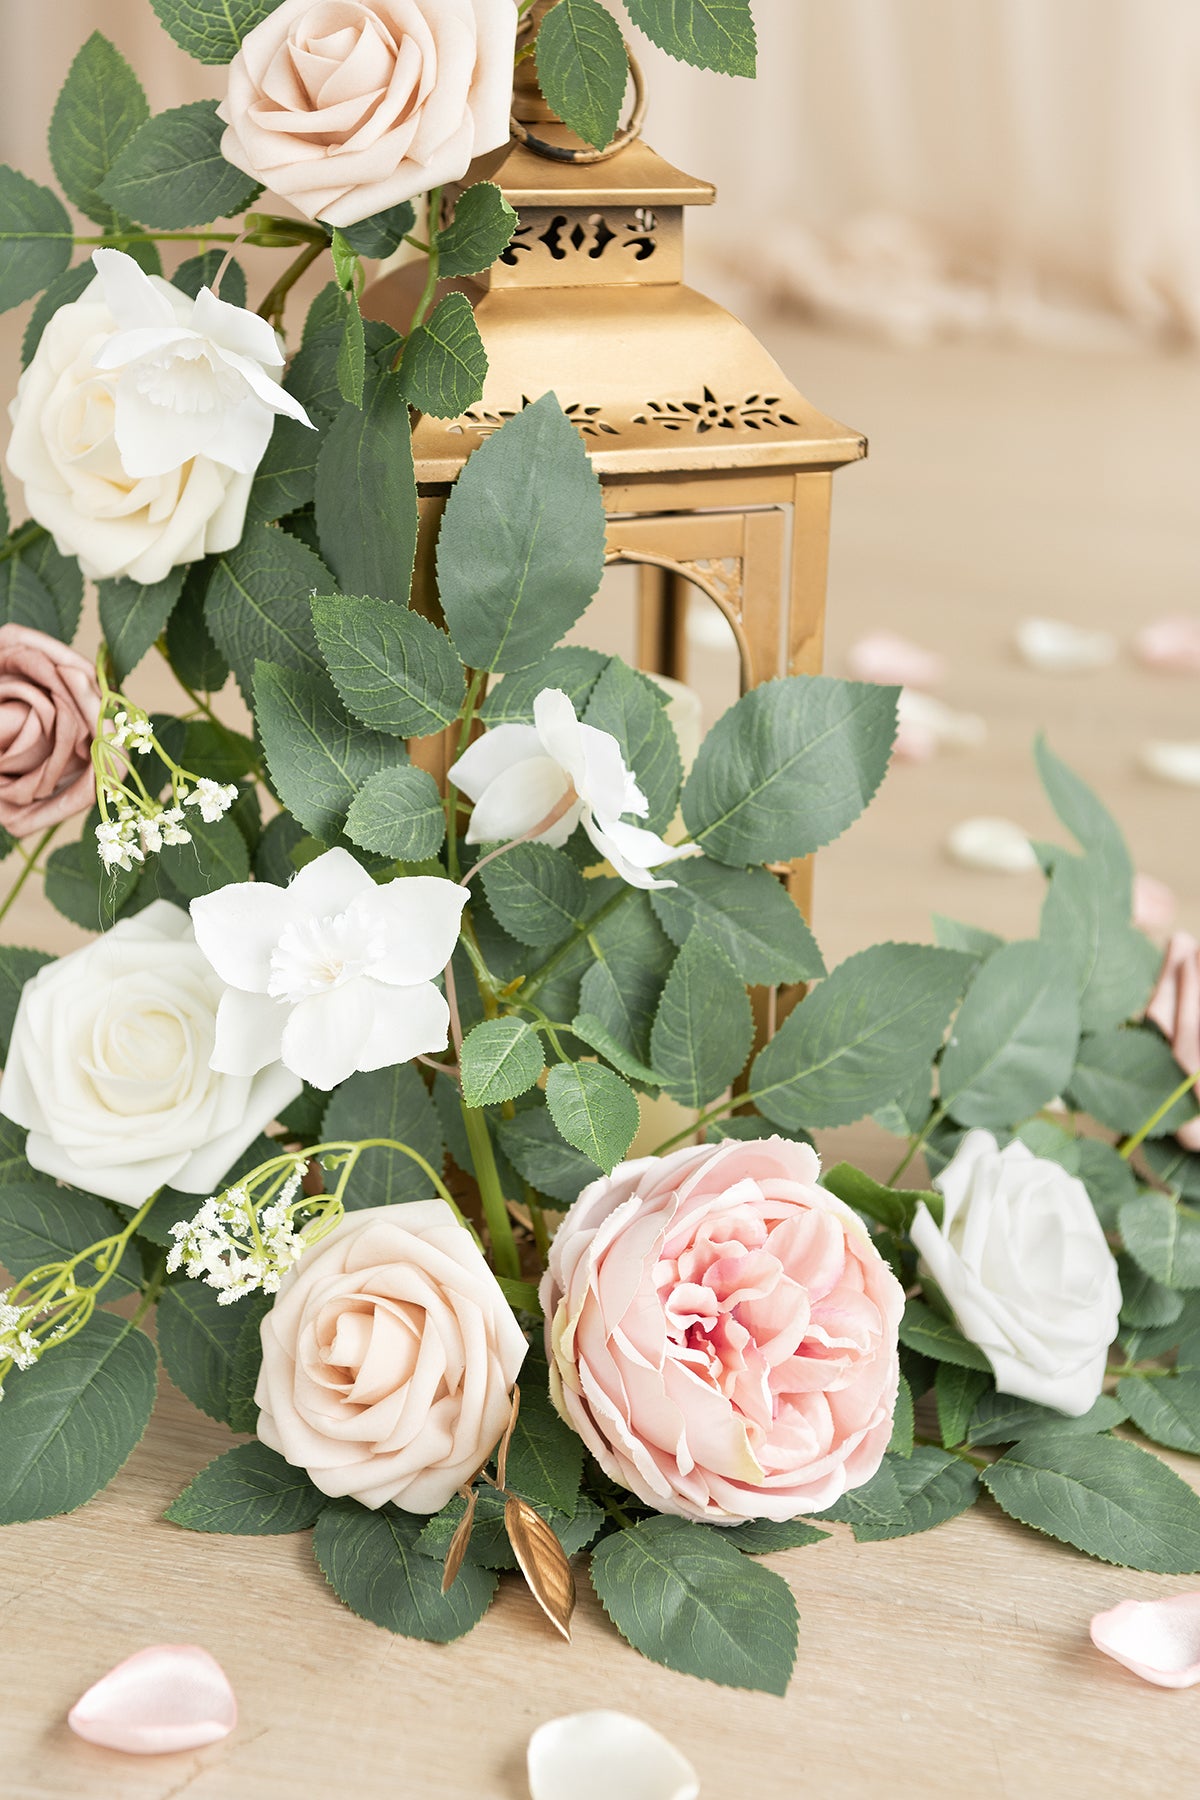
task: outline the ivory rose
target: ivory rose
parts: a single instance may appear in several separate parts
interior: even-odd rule
[[[161,899],[82,948],[42,968],[23,989],[0,1091],[0,1113],[29,1130],[26,1158],[38,1170],[108,1199],[137,1206],[166,1183],[185,1193],[210,1194],[253,1139],[298,1095],[303,1084],[275,1062],[250,1078],[213,1073],[209,1067],[222,986],[194,942],[188,915]]]
[[[438,1512],[487,1459],[508,1424],[511,1390],[527,1351],[526,1340],[475,1242],[441,1199],[354,1211],[284,1276],[277,1298],[261,1327],[263,1362],[256,1392],[259,1438],[332,1497],[349,1496],[373,1510],[391,1502],[413,1514]]]
[[[1146,1011],[1146,1018],[1164,1033],[1183,1074],[1196,1072],[1200,1079],[1200,942],[1189,933],[1181,931],[1171,935],[1155,990]],[[1190,1151],[1200,1151],[1200,1116],[1186,1122],[1176,1133],[1177,1141]],[[1197,1095],[1200,1099],[1200,1082],[1198,1078]]]
[[[74,649],[37,630],[9,622],[0,627],[0,826],[18,838],[39,832],[89,808],[96,793],[90,747],[99,717],[99,690],[94,667]]]
[[[308,218],[343,228],[463,176],[474,158],[505,143],[509,134],[517,0],[286,0],[247,35],[229,68],[228,91],[218,111],[227,126],[220,146],[226,159],[294,204]]]
[[[973,1129],[933,1185],[945,1196],[942,1226],[920,1205],[910,1232],[924,1264],[944,1294],[964,1335],[984,1351],[994,1370],[998,1390],[1078,1417],[1087,1412],[1101,1393],[1109,1347],[1116,1336],[1121,1297],[1117,1267],[1084,1185],[1055,1162],[1037,1157],[1015,1139],[1001,1150],[991,1133]]]
[[[776,1137],[754,1142],[729,1141],[627,1163],[583,1191],[553,1240],[542,1291],[553,1402],[609,1475],[657,1510],[718,1525],[820,1512],[877,1472],[890,1439],[898,1384],[898,1333],[904,1294],[855,1213],[818,1184],[819,1161],[810,1147]]]

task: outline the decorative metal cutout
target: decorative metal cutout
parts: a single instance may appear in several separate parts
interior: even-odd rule
[[[481,438],[489,437],[522,410],[532,404],[527,396],[522,396],[522,409],[511,408],[496,410],[479,407],[472,408],[446,428],[452,435],[462,435],[469,430]],[[576,402],[564,408],[566,416],[585,436],[592,437],[621,435],[618,427],[601,416],[601,407]]]
[[[727,557],[719,559],[699,559],[683,562],[679,566],[682,572],[719,594],[732,614],[740,619],[743,615],[745,595],[743,558]]]
[[[644,412],[634,415],[633,424],[643,426],[657,426],[669,431],[705,434],[715,430],[764,430],[798,426],[798,420],[780,410],[780,397],[754,394],[741,401],[720,402],[710,388],[704,386],[703,399],[694,401],[649,401]]]
[[[653,257],[659,248],[657,215],[650,208],[638,207],[615,224],[601,212],[588,215],[557,212],[538,231],[541,219],[520,224],[499,260],[507,267],[516,267],[522,256],[537,252],[539,244],[554,262],[564,262],[576,256],[599,262],[614,245],[620,251],[632,251],[635,262],[644,262]]]

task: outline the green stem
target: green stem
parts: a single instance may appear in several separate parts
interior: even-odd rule
[[[661,1156],[680,1145],[704,1129],[708,1124],[730,1115],[740,1107],[753,1104],[751,1096],[742,1094],[723,1101],[699,1115],[690,1124],[656,1147],[653,1155]]]
[[[486,1222],[488,1227],[496,1273],[514,1281],[520,1278],[520,1263],[514,1234],[504,1198],[486,1119],[481,1111],[462,1104],[461,1109]]]
[[[469,742],[479,696],[486,678],[486,671],[474,671],[471,675],[462,709],[456,760],[464,754]],[[452,784],[447,786],[446,801],[447,825],[447,867],[452,880],[459,882],[461,875],[457,829],[458,791]]]
[[[451,1207],[460,1223],[465,1223],[456,1202],[442,1179],[422,1155],[404,1143],[386,1138],[376,1138],[326,1143],[314,1146],[299,1153],[308,1160],[318,1160],[324,1156],[349,1155],[349,1160],[338,1185],[342,1189],[362,1153],[371,1148],[389,1149],[406,1155],[420,1167],[440,1197]]]
[[[638,890],[622,883],[622,887],[587,920],[583,922],[545,962],[528,977],[513,997],[517,1006],[532,998],[578,946]]]
[[[1169,1113],[1200,1081],[1200,1072],[1193,1072],[1185,1077],[1181,1083],[1156,1110],[1134,1135],[1127,1139],[1119,1151],[1120,1158],[1128,1161],[1134,1152]]]
[[[165,1285],[167,1270],[167,1258],[165,1252],[159,1259],[143,1292],[142,1298],[130,1324],[130,1329],[136,1328],[144,1317],[157,1302]]]
[[[409,328],[409,336],[423,324],[435,294],[438,281],[440,264],[439,223],[443,189],[439,186],[429,190],[427,209],[428,259],[426,279],[422,293]]]
[[[271,322],[282,332],[284,311],[287,296],[291,289],[313,263],[324,253],[328,246],[323,237],[321,242],[312,242],[306,245],[270,289],[258,309],[258,315]]]
[[[952,1446],[943,1444],[938,1439],[914,1434],[914,1444],[942,1449],[948,1453],[965,1461],[981,1471],[991,1466],[989,1460],[975,1455],[961,1446]]]
[[[923,1149],[931,1133],[945,1116],[944,1109],[939,1105],[933,1108],[929,1117],[919,1133],[910,1138],[908,1147],[903,1157],[887,1180],[886,1185],[893,1186],[904,1173],[917,1154]]]
[[[31,875],[34,871],[39,857],[53,839],[60,828],[58,823],[47,829],[38,840],[32,852],[26,852],[21,848],[20,853],[25,860],[25,865],[0,907],[0,922],[5,918]]]
[[[1106,1377],[1121,1379],[1130,1375],[1148,1379],[1163,1378],[1175,1378],[1177,1370],[1149,1365],[1141,1366],[1131,1363],[1106,1367]]]

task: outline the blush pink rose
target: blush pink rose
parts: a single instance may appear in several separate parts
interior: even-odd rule
[[[509,137],[517,0],[286,0],[246,36],[229,69],[228,94],[218,110],[227,127],[221,145],[223,157],[288,200],[306,217],[342,228],[465,175],[473,158],[503,145]]]
[[[542,1287],[553,1402],[609,1475],[657,1510],[718,1525],[820,1512],[877,1472],[890,1439],[898,1385],[898,1329],[904,1292],[854,1212],[818,1184],[819,1162],[811,1148],[775,1137],[755,1142],[728,1141],[625,1164],[581,1193],[554,1239]]]
[[[1163,1032],[1183,1073],[1197,1073],[1197,1098],[1200,1098],[1200,942],[1188,932],[1173,933],[1168,943],[1157,985],[1146,1011],[1146,1018]],[[1178,1142],[1190,1151],[1200,1151],[1200,1117],[1187,1122],[1176,1134]]]
[[[0,627],[0,825],[18,839],[39,832],[89,808],[95,795],[91,748],[101,705],[94,667],[74,649],[33,628],[9,622]]]

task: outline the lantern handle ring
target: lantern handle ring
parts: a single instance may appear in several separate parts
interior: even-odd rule
[[[627,43],[625,47],[634,91],[634,106],[628,123],[606,147],[572,148],[550,142],[535,135],[514,114],[510,115],[511,136],[538,156],[562,163],[576,165],[591,165],[609,160],[641,136],[648,104],[645,80],[641,66]]]

